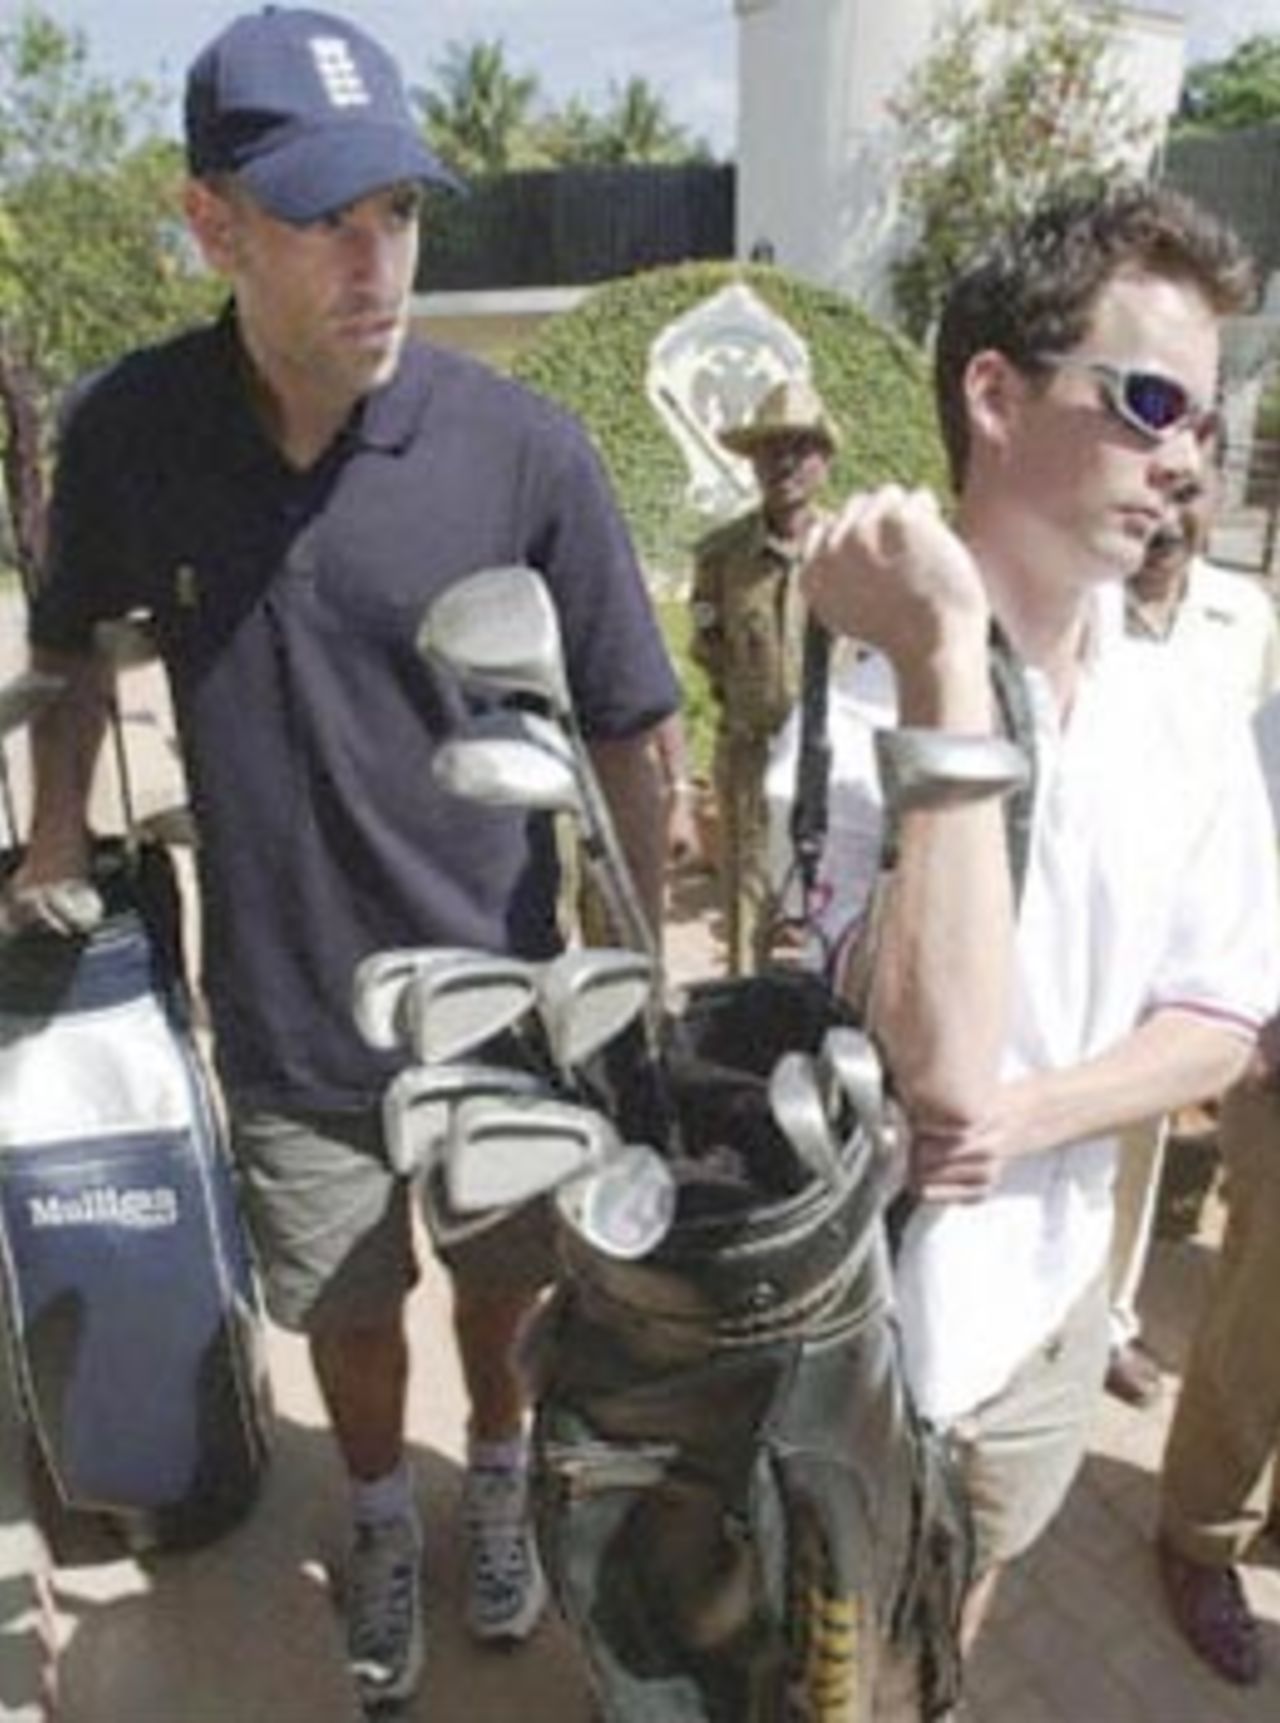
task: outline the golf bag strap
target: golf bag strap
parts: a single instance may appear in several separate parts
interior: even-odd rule
[[[995,706],[1003,734],[1020,748],[1029,766],[1021,785],[1005,797],[1005,830],[1015,904],[1020,902],[1029,856],[1036,773],[1034,720],[1024,667],[998,623],[993,621],[989,634],[988,671]],[[892,873],[896,864],[898,841],[898,817],[893,807],[886,807],[881,846],[879,871],[882,876]]]
[[[800,728],[795,784],[789,832],[795,872],[802,893],[801,921],[812,929],[815,917],[814,889],[827,831],[831,748],[828,732],[828,698],[831,637],[811,613],[807,619],[804,639],[800,701]],[[993,693],[1004,734],[1022,749],[1030,768],[1025,782],[1005,800],[1007,842],[1016,903],[1020,899],[1028,862],[1035,787],[1035,729],[1025,670],[999,624],[993,622],[990,634],[989,666]],[[882,845],[881,872],[891,872],[896,849],[895,822],[887,820]]]
[[[1036,749],[1035,726],[1025,668],[999,624],[993,621],[990,634],[989,665],[991,682],[1004,734],[1021,749],[1028,763],[1028,771],[1024,782],[1005,799],[1006,834],[1015,905],[1020,904],[1029,860],[1036,777]]]
[[[830,764],[830,743],[828,733],[828,697],[831,636],[812,613],[808,614],[804,632],[800,702],[800,730],[795,787],[789,833],[802,902],[802,918],[807,925],[812,923],[818,869],[826,837]]]

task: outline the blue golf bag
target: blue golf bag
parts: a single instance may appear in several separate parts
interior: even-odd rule
[[[259,1307],[235,1203],[231,1171],[207,1076],[193,1040],[181,961],[177,889],[171,859],[162,849],[103,844],[94,873],[108,913],[92,936],[76,938],[25,930],[0,944],[0,1269],[14,1377],[57,1538],[103,1515],[134,1546],[195,1544],[233,1524],[252,1504],[265,1465],[270,1425]]]

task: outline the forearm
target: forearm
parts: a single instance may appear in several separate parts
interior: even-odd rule
[[[960,1129],[935,1128],[923,1119],[911,1119],[911,1179],[919,1194],[937,1201],[975,1201],[987,1195],[1009,1161],[1072,1143],[1106,1136],[1227,1088],[1245,1071],[1254,1043],[1207,1020],[1169,1010],[1156,1014],[1102,1055],[1061,1070],[1034,1073],[999,1086],[987,1117]]]
[[[592,741],[589,749],[626,860],[655,940],[660,942],[666,841],[661,777],[656,756],[655,730],[620,741]]]
[[[87,811],[95,767],[105,728],[111,688],[111,672],[92,655],[37,650],[32,656],[33,669],[64,678],[64,690],[31,727],[33,806],[28,853],[22,872],[28,882],[74,877],[85,872],[88,861]]]
[[[1007,1085],[1007,1101],[1015,1124],[1010,1137],[1016,1153],[1026,1154],[1112,1132],[1222,1092],[1244,1074],[1253,1053],[1253,1041],[1189,1012],[1159,1011],[1107,1052],[1070,1068],[1036,1074]]]
[[[901,1100],[913,1117],[946,1126],[980,1119],[991,1103],[1008,1029],[1013,962],[1014,906],[1001,796],[990,793],[978,800],[909,811],[901,815],[895,864],[878,911],[869,1000],[869,1014]],[[913,678],[899,677],[900,713],[904,725],[980,736],[991,733],[993,716],[984,637],[970,633]]]

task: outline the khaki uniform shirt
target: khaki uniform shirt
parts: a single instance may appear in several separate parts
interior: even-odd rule
[[[691,598],[693,629],[690,654],[708,675],[713,695],[721,708],[721,729],[734,738],[766,739],[779,728],[797,697],[804,616],[795,576],[810,537],[783,542],[768,531],[762,512],[754,510],[709,533],[697,546]]]

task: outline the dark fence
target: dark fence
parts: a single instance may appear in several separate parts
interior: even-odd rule
[[[1201,137],[1191,136],[1173,140],[1166,151],[1165,178],[1231,223],[1254,254],[1264,281],[1280,267],[1280,123]]]
[[[451,291],[595,283],[663,264],[733,256],[735,171],[731,165],[688,165],[672,167],[629,167],[512,173],[476,181],[462,197],[434,193],[426,211],[418,286],[423,291]]]

